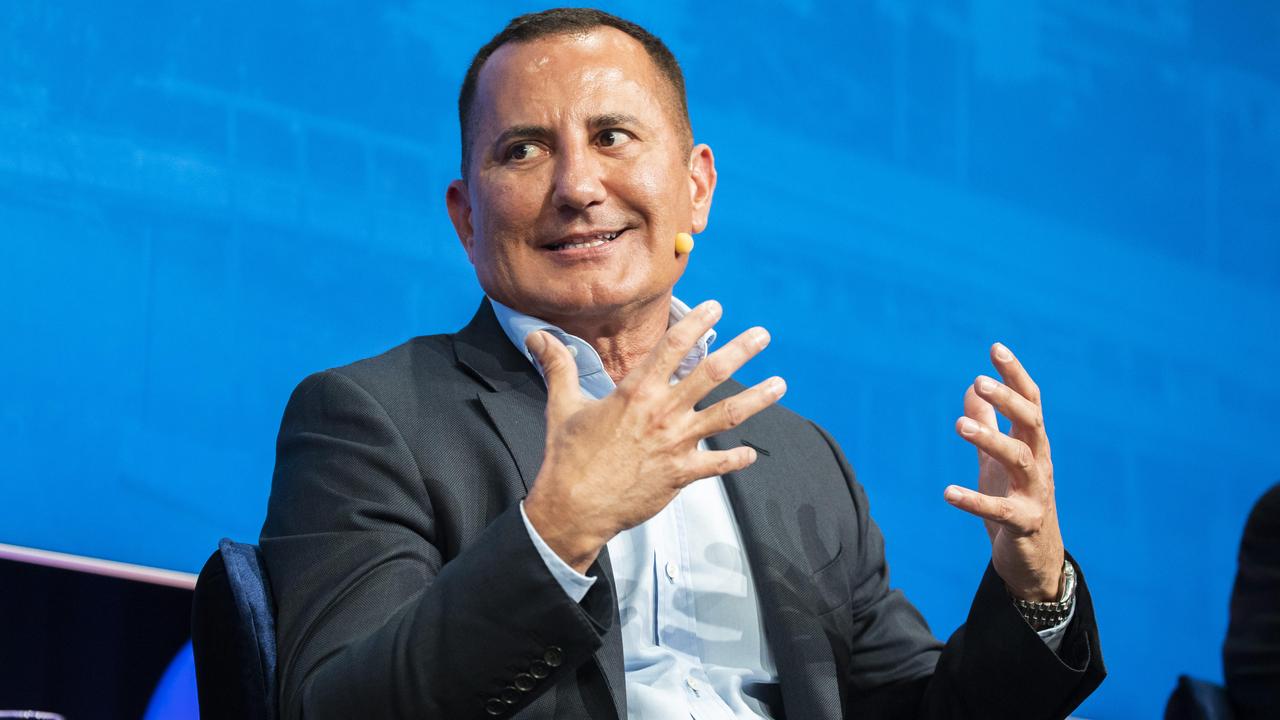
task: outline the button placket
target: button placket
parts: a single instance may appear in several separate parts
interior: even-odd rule
[[[685,675],[685,685],[695,698],[702,699],[702,691],[709,688],[704,683],[697,679],[691,674]]]

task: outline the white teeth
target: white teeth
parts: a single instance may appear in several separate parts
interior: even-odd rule
[[[621,232],[614,232],[604,233],[596,235],[594,240],[577,243],[568,243],[553,247],[555,249],[574,249],[593,248],[602,245],[606,242],[616,239]]]

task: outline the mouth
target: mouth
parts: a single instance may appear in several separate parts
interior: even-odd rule
[[[574,234],[563,237],[552,243],[544,246],[544,249],[552,251],[585,250],[600,247],[615,240],[629,228],[621,228],[623,229]]]

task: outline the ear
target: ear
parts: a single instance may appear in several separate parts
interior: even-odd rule
[[[467,186],[464,180],[459,179],[451,182],[446,191],[446,200],[447,210],[456,233],[470,261],[474,264],[473,249],[474,230],[471,221],[471,205]]]
[[[707,144],[699,144],[692,149],[689,161],[691,213],[691,229],[695,234],[703,231],[707,225],[717,178],[713,153]]]

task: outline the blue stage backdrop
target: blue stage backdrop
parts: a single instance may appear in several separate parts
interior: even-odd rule
[[[714,147],[721,176],[714,212],[677,294],[691,302],[716,297],[726,306],[722,338],[758,322],[773,330],[775,344],[741,374],[748,382],[776,372],[790,380],[789,406],[828,426],[854,461],[886,536],[893,575],[944,638],[962,622],[990,549],[980,524],[943,503],[943,487],[975,480],[974,453],[952,432],[964,391],[997,339],[1017,350],[1044,389],[1064,534],[1093,587],[1111,677],[1081,712],[1095,718],[1156,717],[1178,672],[1220,679],[1219,653],[1238,538],[1250,502],[1280,476],[1280,332],[1280,9],[1274,2],[998,0],[832,3],[798,0],[782,3],[696,2],[607,4],[663,36],[685,64],[696,136]],[[308,373],[376,353],[413,335],[455,330],[472,315],[481,294],[444,212],[443,194],[459,163],[455,95],[470,54],[527,4],[398,2],[117,2],[9,3],[0,14],[0,298],[6,399],[0,405],[0,541],[194,571],[224,535],[254,541],[265,510],[279,416],[292,387]]]

